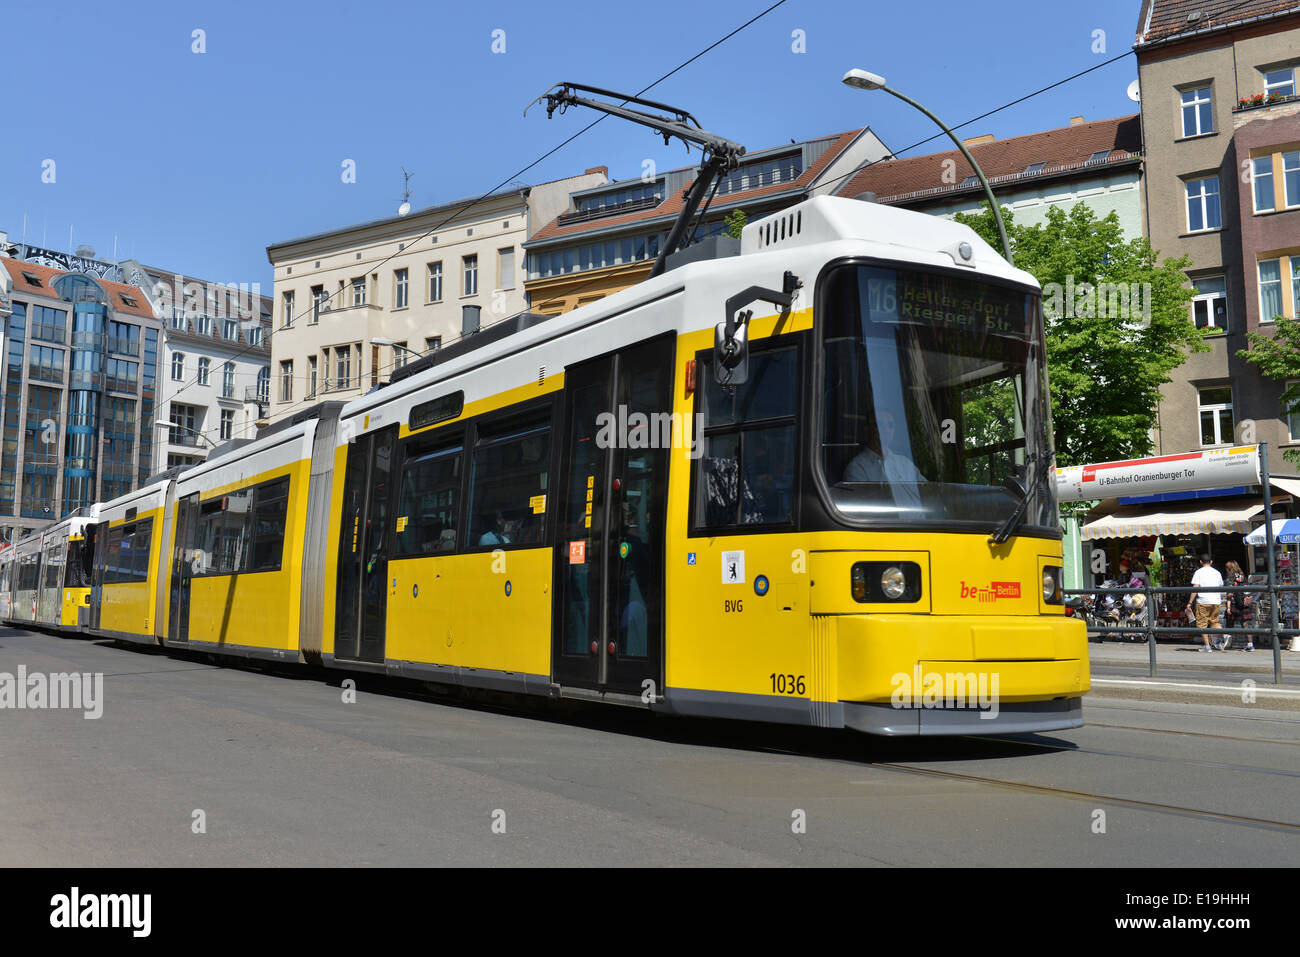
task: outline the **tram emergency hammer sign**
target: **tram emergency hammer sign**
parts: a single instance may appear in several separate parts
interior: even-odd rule
[[[1258,484],[1261,480],[1259,447],[1254,445],[1132,460],[1059,468],[1054,471],[1058,502],[1097,500],[1128,495],[1139,495]]]

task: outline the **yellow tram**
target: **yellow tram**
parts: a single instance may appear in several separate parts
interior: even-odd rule
[[[1048,471],[1052,458],[1039,287],[962,225],[870,203],[821,196],[745,227],[738,254],[687,263],[563,316],[517,315],[400,370],[391,383],[349,403],[324,403],[96,510],[89,633],[536,695],[584,698],[675,713],[776,721],[895,735],[1050,730],[1080,725],[1089,676],[1084,624],[1065,615],[1061,591],[1062,539]]]

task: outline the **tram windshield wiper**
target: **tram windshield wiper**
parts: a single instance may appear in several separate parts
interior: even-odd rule
[[[1018,497],[1016,507],[1008,518],[989,540],[990,544],[1002,544],[1007,540],[1022,521],[1030,500],[1036,490],[1043,484],[1053,460],[1050,455],[1043,453],[1039,461],[1039,453],[1031,453],[1026,464],[1026,476],[1033,475],[1032,481],[1022,485],[1018,477],[1013,474],[1008,476],[1004,483],[1009,491],[1014,491]],[[1034,470],[1036,463],[1038,468]]]

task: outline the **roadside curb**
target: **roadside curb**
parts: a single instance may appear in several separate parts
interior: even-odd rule
[[[1093,676],[1091,693],[1099,697],[1172,702],[1226,704],[1240,707],[1244,705],[1273,710],[1300,712],[1300,689],[1280,688],[1257,682],[1253,688],[1254,702],[1243,702],[1243,684],[1215,684],[1187,681],[1126,678],[1105,678]]]

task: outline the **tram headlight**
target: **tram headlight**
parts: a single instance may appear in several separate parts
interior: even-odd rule
[[[1061,604],[1063,599],[1061,588],[1062,569],[1058,566],[1044,566],[1042,582],[1042,593],[1044,601],[1050,604]]]
[[[906,577],[902,569],[896,566],[889,566],[883,572],[881,578],[881,589],[885,596],[891,600],[897,600],[902,597],[906,590]]]
[[[866,561],[854,563],[851,569],[851,589],[854,600],[861,603],[892,603],[905,604],[918,602],[922,596],[922,571],[919,563],[904,561]]]

